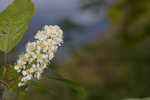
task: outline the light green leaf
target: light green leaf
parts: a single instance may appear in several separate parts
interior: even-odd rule
[[[69,80],[64,78],[60,75],[53,72],[44,72],[44,75],[50,79],[56,80],[61,82],[65,84],[75,90],[83,95],[85,95],[85,90],[81,85],[77,83],[72,81],[73,80]]]
[[[29,21],[32,18],[34,10],[34,6],[32,2],[32,0],[15,0],[1,13],[0,14],[0,50],[4,52],[10,52],[16,45],[21,39],[24,33],[27,29]]]

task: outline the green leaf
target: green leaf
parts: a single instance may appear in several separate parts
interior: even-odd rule
[[[41,83],[31,80],[27,83],[26,87],[27,86],[29,88],[34,88],[32,89],[36,90],[36,92],[47,94],[46,93],[56,96],[57,96],[55,92],[54,90],[53,92],[53,89],[48,87]]]
[[[0,50],[4,52],[10,52],[17,44],[21,39],[24,33],[27,29],[29,21],[32,17],[34,12],[34,6],[32,2],[32,0],[15,0],[1,13],[0,14]]]
[[[56,80],[61,82],[72,88],[74,90],[82,94],[83,95],[85,95],[85,90],[81,85],[77,83],[72,81],[73,80],[69,80],[64,78],[60,75],[53,72],[46,72],[45,70],[44,75],[50,79]]]
[[[26,94],[26,92],[24,91],[22,91],[18,93],[18,100],[23,100]]]
[[[48,87],[45,86],[40,83],[39,83],[35,81],[30,80],[27,85],[29,87],[37,89],[39,91],[44,92],[48,92],[49,93],[50,92],[48,88]]]

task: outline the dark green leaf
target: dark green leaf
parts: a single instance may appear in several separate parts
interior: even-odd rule
[[[44,72],[44,75],[50,79],[56,80],[61,82],[65,84],[78,92],[79,92],[83,95],[85,95],[85,90],[81,85],[77,83],[72,81],[73,80],[69,80],[64,78],[60,75],[53,72]]]
[[[34,81],[30,80],[27,85],[27,87],[32,88],[37,91],[41,93],[45,93],[43,94],[47,93],[52,95],[56,95],[52,89],[53,88],[50,88],[46,86],[41,83]]]

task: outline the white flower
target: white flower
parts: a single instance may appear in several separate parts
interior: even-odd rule
[[[20,83],[19,82],[18,87],[20,87],[24,85],[24,83]]]
[[[47,37],[44,33],[43,31],[40,31],[36,34],[35,39],[41,40],[45,40]]]
[[[48,42],[44,41],[44,42],[40,44],[40,49],[44,52],[46,52],[48,49]]]
[[[14,70],[18,70],[19,68],[19,66],[17,64],[14,68],[16,69]]]
[[[27,75],[26,71],[22,71],[22,73],[25,77]]]
[[[32,42],[29,42],[26,47],[27,52],[33,52],[36,48],[36,43],[34,42],[30,43]]]
[[[23,65],[27,63],[26,62],[20,59],[20,60],[17,61],[18,66],[19,65]]]
[[[50,60],[54,57],[54,53],[50,51],[47,52],[48,58]]]
[[[41,76],[41,74],[42,73],[38,72],[34,74],[34,77],[38,79],[39,80]]]
[[[49,60],[52,60],[56,51],[57,51],[58,46],[60,46],[63,42],[63,31],[56,25],[54,26],[50,25],[46,25],[42,31],[38,31],[36,35],[35,36],[36,41],[34,42],[29,42],[26,47],[26,53],[21,55],[17,61],[17,63],[14,67],[14,69],[18,72],[22,74],[22,76],[19,83],[18,84],[19,87],[25,85],[26,83],[27,82],[33,78],[40,79],[42,72],[43,74],[44,69],[46,69],[48,64],[49,64]]]

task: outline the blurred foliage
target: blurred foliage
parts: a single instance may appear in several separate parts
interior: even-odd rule
[[[63,28],[62,26],[63,30],[71,31],[75,29],[80,28],[80,25],[79,25],[75,22],[68,18],[64,19],[59,23],[63,26]]]
[[[119,31],[120,35],[119,37],[121,41],[120,42],[128,44],[134,45],[143,41],[143,40],[147,40],[149,36],[149,30],[150,26],[149,21],[150,13],[149,15],[150,9],[150,1],[146,0],[138,1],[131,0],[133,1],[127,0],[120,0],[120,1],[114,4],[110,7],[109,15],[113,22],[113,24],[117,23],[118,24],[119,22],[119,28],[117,30]]]
[[[149,91],[150,89],[150,82],[149,78],[150,74],[150,34],[149,36],[150,30],[150,0],[139,0],[141,1],[133,0],[114,0],[110,5],[108,12],[108,17],[110,22],[110,26],[108,30],[104,34],[100,36],[100,39],[95,39],[94,43],[88,45],[78,51],[74,51],[72,57],[69,58],[68,61],[61,65],[62,67],[58,70],[65,75],[70,77],[75,80],[79,81],[86,86],[88,92],[87,97],[83,100],[121,100],[125,98],[143,98],[150,97]],[[92,6],[96,6],[99,4],[97,3]],[[91,3],[96,2],[91,0]],[[85,6],[90,9],[90,6]],[[142,99],[136,99],[139,100],[144,100]],[[64,100],[66,100],[65,98],[64,96]],[[100,3],[99,6],[100,8]],[[79,100],[81,99],[76,99]]]
[[[108,20],[110,21],[110,25],[108,29],[104,34],[100,36],[100,38],[95,39],[93,43],[89,44],[78,50],[72,51],[73,53],[71,57],[65,62],[63,64],[57,65],[57,71],[70,79],[78,81],[83,84],[86,88],[87,92],[87,96],[83,98],[76,94],[72,94],[70,89],[62,87],[56,83],[45,81],[47,87],[56,87],[55,93],[60,95],[51,95],[43,96],[39,95],[38,99],[41,100],[44,98],[46,100],[52,99],[53,100],[60,100],[58,99],[65,100],[148,100],[150,96],[149,91],[150,93],[150,82],[149,78],[150,74],[150,34],[149,36],[150,30],[150,0],[113,0],[110,4],[108,11]],[[87,0],[87,3],[85,0],[85,6],[82,7],[85,9],[91,9],[97,12],[97,9],[101,8],[102,0]],[[32,100],[37,99],[33,93],[32,95]],[[126,98],[132,98],[130,99],[124,99]],[[138,99],[131,99],[136,98]]]
[[[72,37],[74,33],[73,32],[78,30],[82,31],[83,29],[83,27],[71,19],[70,18],[66,18],[64,19],[59,22],[60,26],[62,26],[62,30],[63,29],[65,34],[64,35],[64,41],[67,42],[71,42],[73,37]]]
[[[99,13],[104,5],[105,7],[107,3],[107,0],[86,0],[82,3],[80,4],[82,4],[81,7],[82,10],[91,10],[95,12],[95,13]],[[81,2],[82,2],[82,1],[81,0]]]

